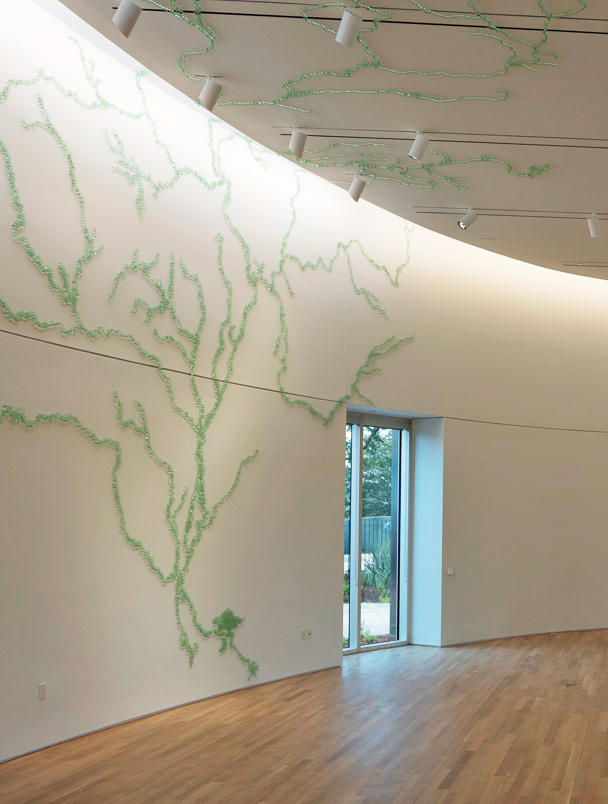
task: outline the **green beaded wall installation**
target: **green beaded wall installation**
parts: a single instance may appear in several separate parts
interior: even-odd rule
[[[403,76],[436,77],[451,79],[492,79],[507,75],[515,68],[531,70],[544,66],[555,66],[559,54],[545,48],[548,41],[551,23],[555,20],[574,16],[589,7],[587,0],[571,0],[571,7],[560,11],[550,11],[548,0],[535,0],[536,12],[543,20],[537,41],[520,36],[496,23],[491,14],[482,11],[475,0],[466,0],[467,11],[453,13],[434,10],[417,0],[405,0],[407,5],[439,19],[482,25],[485,30],[470,30],[470,36],[490,39],[498,43],[506,52],[505,64],[489,72],[407,69],[399,69],[384,63],[369,41],[378,31],[381,23],[391,20],[393,16],[386,9],[382,10],[366,4],[360,0],[311,4],[300,9],[300,14],[307,24],[317,26],[330,37],[334,38],[337,30],[312,17],[328,9],[340,10],[346,6],[361,9],[363,19],[371,20],[367,27],[362,26],[357,37],[358,44],[364,51],[364,58],[353,66],[339,72],[321,69],[305,73],[281,83],[283,94],[272,100],[244,100],[220,101],[219,105],[271,105],[312,115],[313,111],[292,102],[299,99],[326,94],[388,95],[440,103],[467,101],[501,102],[509,97],[508,90],[498,87],[492,95],[456,94],[450,96],[409,90],[405,88],[382,88],[364,89],[351,87],[326,89],[304,89],[299,86],[307,80],[321,78],[349,80],[367,70],[373,70],[380,74]],[[192,0],[192,13],[187,15],[175,0],[168,0],[167,4],[150,0],[153,5],[171,12],[175,17],[200,30],[208,44],[204,49],[183,53],[178,60],[179,68],[187,78],[200,83],[205,80],[190,73],[186,67],[187,60],[194,56],[204,56],[216,46],[217,37],[204,21],[200,1]]]
[[[221,99],[217,106],[275,106],[314,117],[314,111],[295,102],[309,97],[328,95],[388,95],[440,103],[463,101],[501,102],[510,97],[507,88],[496,88],[493,94],[455,94],[450,96],[395,87],[360,88],[352,86],[353,81],[372,70],[380,82],[383,76],[411,76],[447,79],[497,79],[518,68],[533,71],[540,67],[555,66],[559,54],[546,48],[552,21],[577,15],[588,7],[587,0],[572,0],[572,7],[556,11],[550,9],[547,0],[535,0],[534,7],[542,22],[536,39],[521,36],[494,21],[499,16],[482,11],[475,0],[466,0],[466,10],[461,12],[438,11],[417,0],[406,0],[406,5],[432,17],[447,21],[482,26],[482,30],[468,30],[470,37],[480,37],[496,41],[507,54],[504,64],[488,72],[408,69],[398,69],[382,60],[375,49],[381,23],[390,21],[394,15],[358,0],[337,1],[301,7],[299,12],[305,23],[320,28],[328,37],[328,47],[332,47],[336,29],[314,17],[328,10],[340,11],[345,6],[358,8],[369,24],[361,26],[356,45],[363,50],[364,59],[341,71],[320,69],[304,73],[281,83],[282,94],[273,99]],[[441,175],[436,170],[451,165],[478,162],[495,162],[503,164],[510,175],[532,178],[545,172],[549,165],[532,166],[527,173],[517,173],[510,163],[490,155],[484,155],[470,160],[458,160],[442,152],[433,152],[440,159],[405,168],[398,160],[380,166],[370,155],[332,160],[333,167],[354,167],[363,176],[373,180],[391,181],[405,186],[435,190],[438,181],[444,181],[462,189],[461,180]],[[193,0],[190,14],[174,0],[165,3],[151,0],[152,5],[171,12],[172,16],[201,31],[207,43],[204,49],[183,53],[178,60],[180,70],[190,80],[201,83],[206,79],[191,73],[186,66],[191,57],[203,57],[216,47],[218,38],[205,22],[200,1]],[[337,143],[324,150],[309,151],[298,163],[316,169],[328,166],[332,148],[339,148],[343,143]],[[344,86],[307,88],[306,83],[322,79],[343,82]],[[367,147],[381,147],[376,143],[367,143]]]
[[[201,32],[207,41],[207,46],[200,50],[186,52],[179,57],[177,61],[182,73],[191,80],[200,83],[204,83],[206,78],[190,75],[186,69],[185,64],[188,59],[193,56],[203,56],[213,50],[216,45],[218,38],[214,32],[204,21],[201,0],[191,0],[191,8],[183,8],[177,0],[167,0],[164,4],[156,0],[149,0],[150,4],[162,10],[169,11],[176,19]]]
[[[361,143],[336,142],[317,149],[306,149],[301,159],[286,151],[280,152],[282,156],[290,157],[299,164],[313,168],[353,168],[360,176],[376,181],[391,181],[405,186],[428,189],[436,189],[441,182],[449,183],[462,191],[464,179],[438,173],[441,168],[483,162],[503,165],[510,176],[531,179],[546,172],[550,167],[547,163],[539,166],[532,165],[526,173],[517,172],[511,163],[486,154],[471,159],[455,160],[439,150],[430,152],[440,159],[412,164],[411,159],[406,166],[399,158],[392,157],[391,152],[393,146],[386,143],[370,141]],[[336,181],[335,184],[350,184],[350,181]],[[371,149],[366,151],[357,149]]]
[[[107,398],[114,407],[119,430],[135,436],[148,457],[164,475],[167,491],[163,522],[172,545],[173,565],[164,568],[143,541],[133,535],[124,506],[124,448],[119,439],[99,434],[72,412],[43,412],[32,415],[16,405],[4,404],[0,412],[0,422],[31,430],[46,425],[75,427],[91,444],[114,452],[111,485],[120,531],[127,544],[140,555],[161,585],[171,588],[179,642],[191,667],[202,639],[218,638],[220,653],[233,652],[246,667],[249,679],[258,673],[258,664],[238,650],[234,633],[244,620],[228,608],[203,626],[187,583],[195,552],[221,510],[236,492],[246,468],[256,459],[257,451],[242,457],[230,485],[218,499],[209,499],[207,440],[229,391],[237,354],[249,330],[252,314],[263,294],[275,305],[277,323],[274,350],[277,389],[286,404],[300,408],[327,426],[348,400],[355,398],[368,401],[360,386],[363,379],[380,370],[379,362],[410,339],[393,336],[375,345],[356,372],[348,391],[324,413],[309,400],[288,395],[283,382],[289,365],[289,330],[284,295],[294,295],[286,269],[334,271],[340,257],[346,261],[352,289],[375,314],[387,320],[387,313],[376,295],[355,281],[353,256],[396,287],[409,257],[393,272],[367,255],[358,241],[338,242],[330,260],[302,261],[289,245],[296,220],[296,201],[301,192],[299,176],[290,203],[287,229],[281,237],[277,264],[269,268],[259,261],[229,212],[234,184],[222,160],[222,149],[236,137],[246,143],[252,158],[263,162],[265,151],[215,119],[208,122],[212,178],[178,161],[168,143],[162,140],[148,101],[143,71],[135,76],[138,108],[125,108],[109,98],[97,74],[94,61],[79,51],[87,92],[77,92],[41,69],[29,78],[9,80],[0,92],[0,108],[18,92],[36,93],[36,112],[22,123],[22,137],[41,133],[61,163],[66,183],[77,202],[82,249],[71,265],[46,261],[27,210],[27,196],[6,139],[0,139],[0,160],[12,206],[11,235],[32,275],[61,304],[63,321],[0,297],[0,312],[9,323],[57,333],[67,339],[123,342],[137,359],[154,367],[161,393],[192,438],[195,471],[188,487],[178,484],[176,469],[161,452],[143,401],[125,401],[116,391]],[[165,177],[161,180],[142,168],[127,146],[127,135],[117,127],[105,131],[105,141],[116,174],[125,179],[124,191],[133,194],[137,219],[143,219],[156,198],[186,178],[221,198],[220,215],[209,223],[228,232],[215,234],[216,264],[192,271],[176,253],[144,255],[145,246],[127,255],[113,277],[107,301],[110,308],[122,294],[126,278],[139,279],[142,296],[134,299],[131,312],[132,330],[125,330],[94,320],[81,292],[88,271],[97,264],[104,247],[98,240],[84,187],[90,187],[87,165],[79,166],[69,143],[71,131],[60,131],[51,110],[58,99],[96,116],[96,125],[104,125],[104,113],[111,112],[114,119],[140,122],[163,160]],[[237,313],[234,288],[225,264],[228,240],[244,266],[242,286],[249,298]],[[197,383],[196,367],[203,345],[213,344],[210,373],[211,401],[204,402]],[[188,404],[176,398],[175,375],[162,361],[169,346],[188,378]],[[177,288],[189,287],[198,311],[194,323],[181,312]],[[216,270],[224,290],[221,298],[210,297],[204,286],[209,270]],[[209,331],[208,322],[210,308],[223,310],[219,331]]]

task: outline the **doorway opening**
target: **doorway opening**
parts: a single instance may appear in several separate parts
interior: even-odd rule
[[[345,448],[344,582],[343,609],[343,649],[348,652],[408,642],[408,592],[407,587],[409,498],[410,424],[409,420],[391,419],[374,415],[349,413],[347,418]]]

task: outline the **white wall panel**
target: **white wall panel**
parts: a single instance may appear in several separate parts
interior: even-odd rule
[[[454,574],[443,581],[443,644],[518,634],[606,627],[608,547],[606,532],[608,509],[604,484],[608,469],[608,434],[503,426],[445,420],[444,565],[454,567]]]

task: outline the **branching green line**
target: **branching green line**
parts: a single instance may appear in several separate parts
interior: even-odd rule
[[[148,0],[152,5],[169,12],[177,19],[200,32],[207,39],[208,45],[201,50],[189,51],[183,54],[178,58],[177,62],[182,72],[190,79],[200,83],[204,83],[204,79],[189,74],[186,69],[185,65],[187,60],[194,56],[204,56],[213,50],[216,45],[218,38],[214,32],[204,21],[201,0],[191,0],[191,4],[194,15],[186,13],[189,9],[184,9],[178,0],[166,0],[166,4],[161,3],[156,0]]]
[[[361,388],[363,381],[381,371],[380,363],[412,338],[392,336],[372,347],[345,394],[324,413],[309,401],[291,394],[285,384],[290,362],[290,341],[284,294],[294,295],[290,272],[336,271],[343,256],[352,291],[366,302],[371,313],[387,321],[388,313],[377,295],[355,278],[361,267],[382,274],[394,290],[409,259],[406,246],[402,263],[393,270],[375,261],[356,240],[338,242],[330,259],[301,260],[290,247],[301,189],[299,175],[290,202],[291,215],[277,264],[268,270],[252,254],[252,250],[230,215],[233,182],[223,166],[222,152],[237,137],[246,142],[252,158],[268,170],[265,152],[244,136],[226,131],[215,120],[209,121],[211,177],[176,162],[149,109],[142,70],[135,78],[141,107],[125,109],[107,97],[93,62],[77,42],[88,97],[83,97],[41,69],[22,79],[10,79],[0,90],[0,107],[13,93],[36,90],[39,119],[23,122],[23,131],[48,136],[63,156],[67,181],[78,212],[82,244],[73,265],[49,264],[28,237],[25,206],[18,187],[18,175],[6,142],[0,139],[0,155],[13,207],[12,237],[33,271],[57,301],[58,313],[45,318],[30,309],[19,309],[0,297],[0,313],[13,324],[27,323],[41,331],[54,330],[64,337],[127,342],[141,360],[155,369],[172,411],[184,422],[194,441],[195,468],[192,483],[177,492],[175,468],[156,448],[144,404],[134,399],[130,416],[117,392],[113,394],[119,432],[140,442],[150,460],[161,470],[168,488],[163,520],[173,548],[173,566],[164,570],[128,526],[120,490],[124,453],[120,440],[98,436],[73,413],[42,413],[29,418],[23,409],[5,404],[0,410],[0,421],[30,431],[42,426],[72,426],[92,444],[114,451],[111,485],[121,536],[141,557],[163,586],[174,585],[174,608],[180,644],[191,666],[200,647],[196,639],[218,638],[220,653],[233,652],[246,667],[249,679],[258,673],[258,664],[244,655],[235,644],[235,631],[244,621],[229,608],[213,619],[209,629],[202,625],[186,581],[196,549],[240,484],[244,471],[256,458],[258,450],[242,458],[226,491],[209,500],[206,459],[207,439],[235,372],[237,357],[262,293],[267,294],[276,306],[277,323],[274,356],[277,362],[276,385],[285,403],[328,425],[350,399],[372,403]],[[212,401],[204,405],[195,373],[208,319],[203,279],[210,266],[189,269],[172,251],[164,276],[165,259],[159,254],[142,257],[137,249],[113,277],[108,304],[131,287],[129,276],[142,282],[155,301],[134,297],[131,311],[134,324],[145,327],[152,345],[145,345],[139,335],[88,321],[81,299],[82,279],[103,250],[91,225],[72,152],[52,120],[48,107],[54,92],[84,111],[116,115],[115,127],[104,130],[106,146],[114,161],[113,169],[134,192],[135,209],[141,221],[156,198],[188,176],[205,190],[221,192],[221,217],[228,234],[216,234],[217,256],[216,267],[225,289],[224,308],[211,363]],[[490,38],[508,52],[504,67],[484,73],[410,69],[400,70],[382,62],[370,43],[389,13],[353,0],[373,20],[359,31],[358,44],[365,56],[357,64],[342,71],[316,70],[281,83],[282,95],[272,100],[222,100],[223,105],[270,105],[311,114],[299,101],[318,95],[389,95],[438,103],[469,101],[503,102],[509,91],[499,88],[485,95],[456,92],[448,96],[401,87],[360,88],[352,83],[369,70],[385,76],[486,80],[508,75],[515,67],[530,70],[555,63],[558,54],[545,49],[552,21],[577,14],[588,6],[583,0],[561,14],[548,11],[545,0],[536,0],[544,22],[538,41],[532,42],[498,26],[470,0],[468,13],[437,12],[416,0],[408,0],[417,9],[440,18],[485,24],[486,31],[469,31],[470,36]],[[407,168],[381,150],[382,144],[370,142],[359,145],[340,143],[307,152],[300,164],[317,168],[354,166],[365,177],[419,187],[435,187],[440,180],[461,188],[462,179],[441,175],[442,167],[491,161],[503,166],[513,176],[530,179],[545,172],[549,165],[531,166],[526,173],[517,172],[510,163],[487,154],[459,161],[437,151],[438,160]],[[218,37],[204,20],[201,0],[191,0],[192,14],[179,0],[150,1],[152,5],[167,11],[177,20],[200,32],[207,42],[200,50],[186,52],[177,60],[182,73],[195,82],[202,79],[189,74],[185,66],[192,56],[204,56],[216,47]],[[123,120],[140,121],[164,159],[169,173],[161,180],[142,168],[136,153],[130,153],[117,125]],[[190,399],[187,408],[177,403],[171,375],[164,367],[163,354],[168,348],[187,370]],[[237,245],[247,299],[237,310],[230,274],[224,263],[226,240]],[[179,282],[197,294],[197,321],[187,325],[175,297]],[[306,24],[318,26],[329,41],[336,31],[311,17],[320,11],[343,6],[333,2],[308,6],[299,11]],[[305,81],[335,82],[315,89],[302,87]]]
[[[19,189],[19,177],[6,142],[0,139],[0,166],[4,171],[14,212],[12,235],[34,275],[39,277],[58,303],[59,314],[46,317],[0,298],[0,313],[13,324],[27,323],[41,331],[53,330],[65,338],[118,341],[128,344],[143,362],[154,367],[171,410],[180,417],[193,441],[195,466],[192,482],[178,492],[174,465],[157,449],[144,403],[131,399],[129,409],[116,391],[113,395],[117,426],[126,439],[136,438],[163,475],[167,490],[163,521],[173,550],[173,566],[164,570],[142,541],[132,536],[119,488],[125,447],[116,439],[98,436],[73,413],[43,413],[28,419],[23,409],[4,404],[0,420],[31,430],[42,425],[72,425],[94,445],[113,449],[115,458],[110,481],[121,534],[129,546],[140,554],[162,585],[174,585],[174,609],[180,644],[191,666],[200,647],[196,639],[215,637],[220,641],[220,653],[232,652],[246,665],[249,678],[258,672],[258,664],[244,655],[235,644],[235,630],[244,621],[229,608],[213,619],[211,628],[202,626],[186,581],[197,548],[239,486],[246,468],[257,458],[257,449],[240,460],[228,488],[210,500],[207,475],[206,450],[208,435],[228,392],[240,349],[261,296],[266,293],[275,304],[277,316],[275,350],[277,387],[285,403],[301,408],[327,426],[350,398],[367,400],[360,386],[364,379],[381,370],[377,364],[410,339],[393,336],[373,347],[347,392],[325,413],[289,392],[284,384],[289,362],[289,333],[283,294],[293,295],[289,271],[335,271],[340,257],[345,256],[348,277],[354,292],[363,298],[373,313],[388,318],[377,296],[358,282],[354,275],[364,266],[383,275],[394,290],[409,258],[405,248],[403,263],[393,270],[373,260],[356,240],[338,243],[331,259],[301,260],[289,247],[301,190],[299,173],[290,203],[291,215],[277,264],[270,270],[252,256],[252,249],[230,215],[233,183],[224,166],[223,151],[237,138],[246,142],[252,156],[264,170],[268,168],[267,153],[241,134],[227,131],[216,119],[209,122],[211,177],[176,162],[168,145],[162,141],[147,101],[143,71],[134,77],[142,106],[138,111],[122,109],[105,97],[94,66],[80,47],[82,69],[93,100],[86,100],[40,70],[30,79],[9,81],[0,93],[0,105],[15,91],[36,90],[39,119],[23,122],[23,136],[47,136],[64,159],[66,183],[75,202],[82,240],[80,252],[71,265],[50,265],[28,236],[25,204]],[[205,190],[221,193],[221,220],[227,231],[216,233],[216,264],[190,268],[171,251],[166,259],[160,253],[146,256],[137,248],[113,276],[106,303],[113,305],[119,292],[124,296],[136,281],[146,287],[146,299],[133,295],[131,313],[133,332],[90,322],[91,313],[81,300],[82,280],[102,252],[87,207],[75,161],[66,138],[60,134],[49,112],[51,93],[58,92],[81,109],[94,113],[104,112],[141,122],[168,167],[168,178],[160,180],[140,168],[135,154],[128,153],[119,129],[105,129],[106,147],[115,160],[113,168],[135,192],[135,210],[143,220],[152,201],[187,175]],[[218,272],[225,290],[224,300],[214,299],[214,304],[224,306],[211,363],[211,400],[204,404],[195,373],[201,347],[214,339],[206,330],[208,315],[203,281],[212,268]],[[190,395],[187,407],[177,402],[171,373],[164,367],[163,354],[168,348],[186,370]],[[196,294],[196,321],[184,317],[178,302],[178,290]],[[231,277],[238,263],[244,280],[238,291],[247,290],[245,302],[237,308]],[[232,244],[230,272],[225,264],[225,243]],[[170,5],[178,18],[176,2]]]
[[[408,0],[414,7],[425,13],[447,20],[460,20],[473,23],[481,23],[487,26],[488,31],[468,31],[471,36],[491,39],[507,50],[509,54],[502,68],[485,72],[467,72],[438,70],[398,69],[385,65],[366,38],[377,33],[381,22],[388,22],[393,16],[387,11],[370,6],[359,0],[352,0],[349,4],[372,16],[371,24],[360,28],[356,41],[366,54],[364,60],[342,71],[320,70],[304,73],[280,84],[283,94],[273,100],[255,100],[223,101],[218,105],[270,105],[312,115],[311,111],[305,107],[293,104],[296,100],[315,96],[356,94],[361,95],[388,95],[440,103],[450,103],[466,101],[502,102],[510,96],[506,89],[496,89],[494,95],[478,95],[462,94],[450,96],[410,90],[402,88],[381,88],[366,89],[349,87],[336,89],[331,88],[309,89],[298,88],[303,82],[316,79],[349,80],[368,70],[391,76],[414,76],[426,78],[438,77],[450,79],[491,79],[508,75],[513,68],[535,69],[540,66],[555,66],[556,52],[542,50],[548,40],[550,24],[556,19],[574,16],[587,8],[586,0],[576,0],[576,6],[560,13],[551,12],[546,8],[544,0],[537,0],[537,6],[544,20],[540,38],[536,43],[516,35],[494,23],[489,15],[482,13],[473,0],[467,0],[470,13],[449,13],[434,11],[416,0]],[[345,4],[339,1],[311,5],[301,9],[300,14],[307,23],[320,28],[326,34],[334,38],[337,31],[311,16],[332,8],[342,9]]]
[[[21,425],[24,429],[31,430],[42,424],[66,424],[74,427],[94,445],[108,447],[114,451],[115,461],[112,470],[112,488],[114,501],[118,512],[121,532],[124,538],[131,547],[142,555],[150,570],[158,577],[162,584],[170,583],[170,577],[160,568],[142,542],[132,536],[127,528],[125,514],[119,489],[118,474],[122,465],[123,453],[121,444],[113,439],[99,437],[88,427],[83,424],[76,415],[61,413],[39,414],[32,418],[27,418],[24,408],[18,408],[8,405],[4,405],[0,410],[0,425],[6,420],[13,425]]]
[[[369,69],[391,76],[457,79],[491,79],[508,76],[513,69],[520,68],[533,71],[542,66],[555,66],[558,54],[544,49],[549,37],[550,26],[554,20],[575,16],[588,7],[587,0],[573,0],[575,6],[560,12],[551,12],[546,5],[546,0],[536,0],[536,6],[543,20],[538,41],[531,41],[495,23],[490,15],[482,12],[474,0],[467,0],[468,12],[443,12],[434,10],[418,0],[405,0],[425,14],[445,20],[484,25],[486,30],[470,30],[468,35],[492,40],[508,53],[503,67],[484,72],[439,70],[397,69],[384,63],[368,40],[378,34],[380,24],[393,19],[391,14],[358,0],[349,0],[349,4],[372,16],[369,26],[360,28],[356,42],[365,55],[364,59],[353,66],[341,71],[319,70],[305,73],[281,83],[283,94],[272,100],[242,100],[220,101],[219,105],[271,105],[311,115],[311,111],[300,105],[295,105],[293,101],[318,95],[335,94],[389,95],[439,103],[450,103],[466,101],[502,102],[510,96],[507,90],[498,88],[493,95],[463,94],[448,96],[399,88],[354,89],[349,87],[341,89],[322,88],[313,90],[299,88],[303,82],[316,79],[350,79]],[[203,83],[204,79],[189,72],[186,65],[191,57],[203,57],[211,52],[218,44],[218,37],[204,19],[201,0],[191,0],[191,9],[185,8],[176,0],[167,0],[163,3],[150,0],[152,5],[169,13],[176,19],[201,33],[207,43],[203,48],[184,52],[176,61],[184,77],[196,83]],[[335,37],[336,30],[313,17],[329,9],[342,9],[346,3],[338,1],[304,6],[299,12],[303,20],[309,25],[320,28],[327,36]]]
[[[345,154],[339,151],[343,148],[361,147],[393,150],[393,145],[376,142],[366,142],[354,146],[350,143],[336,142],[318,149],[306,150],[301,158],[296,157],[288,151],[281,152],[281,155],[291,157],[299,164],[306,167],[319,169],[330,168],[355,168],[360,175],[375,181],[392,181],[403,186],[427,189],[437,189],[439,183],[448,183],[460,190],[466,189],[463,186],[464,179],[445,175],[437,172],[439,168],[480,163],[493,163],[503,165],[510,176],[532,179],[550,170],[548,164],[530,166],[527,172],[517,172],[511,163],[488,154],[468,159],[454,159],[440,151],[430,151],[441,159],[433,161],[403,165],[400,159],[378,152]],[[388,163],[384,162],[389,159],[393,160]]]

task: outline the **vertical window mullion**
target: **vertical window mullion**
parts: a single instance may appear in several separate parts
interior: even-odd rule
[[[362,426],[353,423],[352,430],[351,488],[351,502],[350,583],[349,632],[349,647],[358,649],[360,645],[360,600],[361,578],[361,541],[362,519],[361,493],[362,489]]]
[[[401,430],[393,430],[391,465],[391,524],[390,557],[390,610],[389,631],[392,638],[399,639],[399,581],[400,525],[400,498]]]
[[[400,489],[400,553],[399,584],[400,588],[399,601],[399,640],[409,641],[410,629],[409,625],[410,597],[409,571],[410,561],[410,498],[411,468],[410,429],[403,429],[401,436],[401,466]]]

